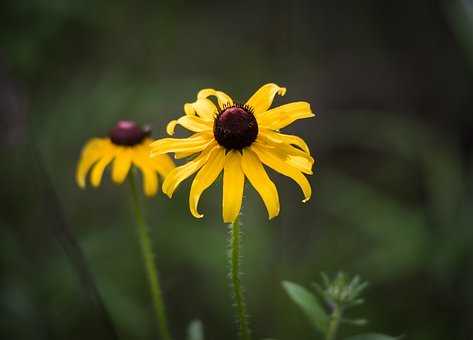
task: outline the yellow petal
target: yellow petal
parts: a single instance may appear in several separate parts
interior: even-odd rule
[[[216,107],[213,102],[205,98],[201,98],[203,99],[199,99],[193,103],[186,103],[184,106],[184,110],[187,116],[191,116],[191,117],[196,115],[205,120],[214,122],[213,121],[218,111]]]
[[[271,105],[276,94],[283,96],[286,92],[286,88],[280,87],[274,83],[270,83],[264,85],[257,90],[253,95],[246,103],[249,106],[254,110],[255,115],[267,111]]]
[[[133,161],[142,173],[143,190],[146,196],[151,197],[157,193],[158,189],[158,178],[157,174],[150,163],[148,158],[140,157],[135,155]]]
[[[241,164],[242,169],[249,181],[261,197],[266,207],[268,214],[268,218],[271,219],[279,214],[280,207],[277,189],[275,185],[268,176],[261,162],[253,151],[249,148],[243,149],[243,154]]]
[[[285,162],[302,172],[309,175],[313,174],[312,169],[314,162],[313,158],[311,157],[309,158],[290,155],[288,154],[285,159],[283,158]]]
[[[306,202],[310,199],[312,191],[310,184],[305,176],[298,170],[285,162],[274,153],[267,150],[256,143],[255,143],[250,147],[257,155],[260,160],[266,165],[278,172],[293,179],[300,187],[303,192],[305,197],[303,202]]]
[[[174,131],[177,124],[177,120],[172,120],[167,124],[166,129],[166,131],[168,135],[174,135]]]
[[[244,174],[241,168],[241,155],[240,151],[231,150],[226,156],[224,168],[223,183],[223,218],[225,223],[233,223],[237,217],[240,211],[242,202],[244,183]]]
[[[84,188],[86,185],[86,176],[89,170],[95,162],[96,162],[103,156],[103,152],[106,139],[93,138],[84,147],[81,154],[76,171],[76,181],[80,188]]]
[[[175,168],[166,176],[164,181],[162,187],[163,192],[171,198],[174,192],[180,183],[187,178],[193,174],[203,166],[208,159],[211,151],[216,147],[216,142],[213,142],[197,157],[184,165]]]
[[[190,137],[186,138],[168,138],[160,139],[155,141],[150,144],[151,150],[151,156],[161,154],[173,152],[173,153],[186,152],[198,152],[206,148],[213,140],[213,135],[207,133],[199,132],[201,133],[196,133]]]
[[[150,139],[146,139],[143,143],[135,153],[140,157],[146,160],[149,165],[163,177],[167,176],[175,167],[175,165],[171,158],[167,154],[157,155],[151,158],[151,150],[150,145],[152,141]]]
[[[220,108],[224,108],[225,106],[229,106],[233,105],[233,101],[230,96],[223,92],[208,88],[209,89],[204,89],[200,91],[199,92],[197,96],[198,99],[208,98],[210,96],[214,96],[217,98],[218,102]]]
[[[156,170],[163,178],[167,176],[175,167],[175,166],[172,160],[168,155],[164,154],[162,155],[158,155],[152,158],[147,159],[155,171]]]
[[[180,159],[188,157],[194,154],[196,152],[190,151],[192,152],[181,152],[175,153],[175,154],[174,158],[176,159]]]
[[[209,156],[207,161],[197,174],[194,179],[191,188],[189,198],[189,204],[190,210],[193,216],[197,218],[203,217],[203,215],[198,212],[197,208],[200,197],[204,190],[208,188],[216,179],[222,170],[224,165],[225,159],[225,151],[222,147],[218,146],[213,149]]]
[[[174,120],[168,123],[166,130],[169,135],[174,135],[175,126],[179,124],[180,125],[189,130],[195,132],[201,132],[205,131],[210,132],[213,130],[213,121],[204,120],[199,117],[195,116],[189,116],[187,115],[182,117],[177,120]]]
[[[304,118],[309,118],[314,116],[311,110],[310,105],[306,102],[295,102],[277,107],[265,112],[257,117],[258,123],[262,128],[267,128],[275,130],[278,130],[290,124],[296,120]]]
[[[312,167],[314,163],[314,159],[311,156],[307,144],[300,138],[296,136],[282,134],[268,129],[261,129],[257,139],[255,143],[264,147],[275,154],[287,163],[306,174],[312,174]],[[293,145],[299,146],[297,148]]]
[[[112,179],[115,183],[120,184],[124,181],[129,171],[131,165],[132,157],[132,149],[128,147],[120,147],[114,160],[113,164],[112,175]]]
[[[185,103],[184,106],[184,112],[187,114],[185,115],[194,116],[196,114],[193,104],[189,103]]]
[[[107,149],[104,153],[104,155],[95,165],[91,173],[91,183],[94,187],[98,187],[100,184],[102,177],[104,171],[106,167],[113,159],[115,155],[115,151],[113,146],[109,146],[111,147],[107,147]]]
[[[300,171],[307,174],[312,174],[312,167],[314,163],[314,159],[308,154],[300,149],[288,144],[282,143],[274,143],[270,142],[269,145],[262,137],[261,139],[259,135],[257,140],[254,144],[266,149],[269,152],[271,152],[278,156],[281,160],[294,167]]]
[[[306,153],[310,155],[310,151],[308,146],[304,140],[298,136],[279,133],[275,131],[268,129],[261,128],[258,137],[262,137],[267,139],[272,142],[279,144],[285,143],[295,145]]]

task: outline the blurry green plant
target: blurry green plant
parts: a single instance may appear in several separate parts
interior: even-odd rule
[[[347,310],[353,307],[363,304],[364,300],[360,297],[362,293],[369,284],[363,280],[357,275],[352,278],[340,271],[332,280],[326,274],[322,273],[323,284],[313,283],[316,294],[295,283],[287,281],[282,282],[283,287],[293,302],[299,306],[314,328],[319,334],[323,335],[326,340],[336,340],[338,330],[342,324],[348,324],[358,326],[363,326],[367,324],[367,320],[361,318],[353,319],[345,318],[344,316]],[[345,340],[390,340],[399,339],[387,335],[375,333],[363,333],[345,338]]]
[[[187,335],[187,340],[204,340],[204,334],[202,322],[199,320],[193,320],[189,325]]]

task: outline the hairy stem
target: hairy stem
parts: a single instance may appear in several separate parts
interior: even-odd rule
[[[246,310],[246,305],[240,279],[240,244],[241,240],[240,229],[240,224],[238,218],[230,225],[230,252],[229,252],[231,272],[230,274],[232,283],[234,301],[238,317],[239,325],[239,334],[240,340],[251,340],[248,320]]]
[[[134,172],[130,171],[129,176],[129,180],[131,188],[132,198],[132,203],[136,221],[140,246],[143,257],[145,268],[147,272],[148,280],[151,294],[157,319],[159,333],[162,340],[171,340],[170,332],[168,327],[166,313],[164,304],[155,261],[155,256],[153,252],[151,240],[149,234],[149,229],[145,221],[141,207],[139,197],[136,186]]]

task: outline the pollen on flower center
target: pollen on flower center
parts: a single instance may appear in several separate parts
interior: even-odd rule
[[[214,124],[214,135],[217,142],[228,150],[233,149],[240,150],[251,145],[256,140],[258,133],[258,125],[255,117],[251,109],[247,106],[235,105],[226,108],[217,115]]]
[[[142,128],[132,121],[121,120],[117,123],[115,127],[110,130],[109,136],[112,142],[117,145],[132,146],[141,143],[145,137],[147,137],[151,132],[149,128]]]

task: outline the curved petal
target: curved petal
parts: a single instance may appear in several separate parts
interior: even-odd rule
[[[96,163],[103,155],[104,145],[105,139],[94,138],[87,142],[82,151],[81,154],[76,171],[76,181],[79,187],[85,188],[86,184],[86,176],[92,165]]]
[[[173,135],[176,125],[180,125],[189,130],[195,132],[205,132],[203,131],[211,132],[213,129],[213,122],[208,120],[201,119],[200,117],[187,115],[175,120],[168,123],[166,130],[169,135]]]
[[[115,151],[113,145],[112,147],[108,147],[106,151],[104,151],[104,155],[94,166],[91,173],[91,182],[92,186],[97,187],[99,186],[102,178],[103,173],[106,167],[113,159],[115,155]]]
[[[165,194],[171,198],[174,192],[180,183],[200,169],[207,161],[212,150],[217,147],[215,142],[210,145],[197,157],[184,165],[175,168],[166,176],[162,186],[162,189]]]
[[[271,109],[262,114],[257,117],[258,124],[263,128],[267,128],[275,130],[278,130],[290,124],[296,120],[304,118],[309,118],[314,116],[311,110],[309,103],[305,102],[294,102]]]
[[[214,103],[208,99],[203,98],[191,103],[186,103],[184,106],[184,110],[187,116],[191,116],[191,117],[196,115],[205,120],[209,121],[213,121],[218,111]]]
[[[207,133],[199,132],[201,133],[196,133],[190,137],[186,138],[168,138],[160,139],[155,141],[150,144],[151,150],[151,158],[155,155],[173,152],[173,153],[186,152],[198,152],[206,148],[213,140],[213,135]]]
[[[229,106],[233,105],[233,101],[230,96],[229,96],[225,93],[221,91],[214,90],[214,89],[209,88],[207,89],[200,90],[197,96],[198,99],[208,98],[210,96],[214,96],[217,98],[218,102],[220,108],[224,108],[225,106]]]
[[[236,219],[240,211],[242,203],[244,184],[244,174],[241,168],[241,152],[233,150],[226,154],[224,167],[223,184],[223,218],[225,223],[233,223]]]
[[[250,106],[254,111],[255,115],[257,115],[268,110],[271,105],[276,94],[283,96],[286,92],[286,88],[280,87],[274,83],[270,83],[264,85],[258,89],[246,103],[246,105]]]
[[[279,213],[280,208],[278,192],[275,185],[268,176],[261,162],[253,151],[249,148],[243,149],[243,154],[241,164],[242,169],[249,181],[262,198],[267,210],[269,219],[276,217]]]
[[[312,174],[312,168],[314,163],[314,159],[310,155],[299,149],[291,145],[283,143],[273,143],[271,142],[267,143],[262,139],[258,137],[257,141],[253,144],[260,146],[270,152],[274,153],[278,157],[289,165],[294,167],[300,171],[307,174]]]
[[[310,155],[310,151],[308,146],[304,140],[298,136],[285,134],[274,131],[269,129],[261,128],[258,137],[262,136],[263,137],[274,143],[281,144],[283,143],[295,145],[309,155]]]
[[[189,196],[189,204],[190,210],[193,216],[197,218],[203,217],[203,215],[198,212],[197,208],[200,197],[204,190],[206,190],[216,179],[222,170],[225,162],[225,150],[221,147],[216,147],[211,152],[207,161],[197,174],[194,179],[191,188]]]
[[[281,134],[271,130],[265,129],[261,129],[261,130],[255,143],[264,147],[269,151],[274,153],[285,162],[306,174],[312,174],[312,168],[315,160],[310,156],[310,153],[306,143],[300,138],[296,136]],[[297,148],[293,145],[299,146]]]
[[[112,179],[115,183],[120,184],[124,181],[129,171],[130,167],[132,163],[132,149],[128,147],[120,147],[113,162],[112,175]]]
[[[151,197],[157,193],[158,189],[158,178],[157,174],[150,163],[148,158],[145,158],[141,156],[137,155],[133,160],[134,164],[139,168],[142,173],[142,182],[143,190],[146,196]]]
[[[293,179],[300,187],[303,192],[305,197],[303,202],[306,202],[310,199],[312,191],[310,184],[306,177],[298,170],[292,166],[288,164],[281,159],[274,153],[266,149],[255,143],[251,147],[251,148],[262,162],[276,171],[280,173]]]
[[[172,120],[167,124],[166,129],[166,131],[168,135],[174,135],[175,128],[177,124],[177,120]]]

